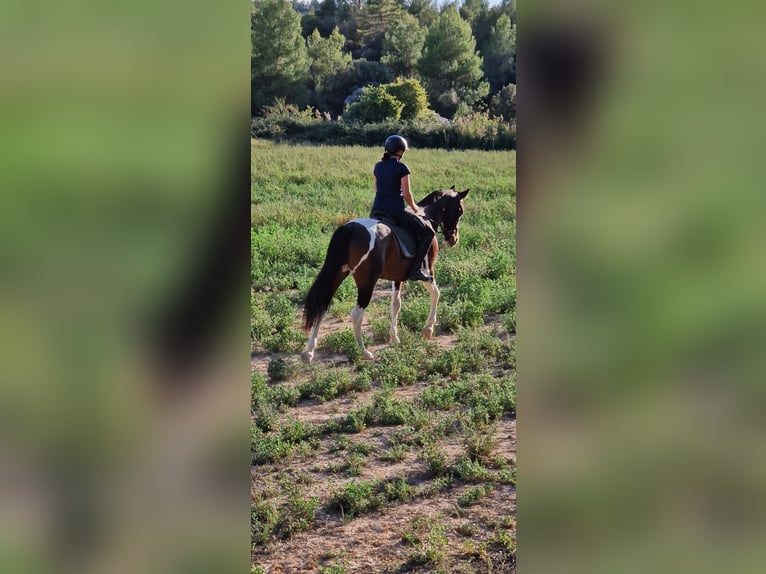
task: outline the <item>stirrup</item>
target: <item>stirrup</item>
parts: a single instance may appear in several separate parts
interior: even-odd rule
[[[432,282],[433,280],[433,276],[424,274],[422,270],[418,269],[410,273],[409,280],[421,281]]]

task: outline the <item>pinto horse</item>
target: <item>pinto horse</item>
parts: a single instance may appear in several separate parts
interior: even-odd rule
[[[401,283],[407,280],[412,259],[404,256],[390,227],[374,219],[354,219],[336,229],[331,238],[324,263],[306,298],[303,317],[303,331],[310,334],[306,348],[302,355],[302,360],[309,365],[313,360],[320,323],[330,304],[332,297],[346,277],[351,273],[357,286],[357,302],[351,314],[355,338],[366,360],[371,360],[373,356],[365,347],[362,337],[361,328],[365,310],[371,300],[374,288],[378,279],[393,280],[390,340],[392,344],[399,342],[397,322],[401,301]],[[463,213],[463,202],[469,191],[457,192],[453,188],[433,191],[416,205],[423,208],[425,218],[429,220],[434,230],[441,227],[444,239],[449,246],[457,245],[459,237],[459,220]],[[431,296],[431,310],[421,334],[426,338],[433,336],[439,292],[435,281],[423,283]],[[434,277],[434,266],[438,256],[438,244],[435,236],[427,254],[429,273]]]

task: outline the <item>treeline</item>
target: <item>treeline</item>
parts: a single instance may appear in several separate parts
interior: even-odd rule
[[[256,136],[290,138],[337,143],[365,143],[380,131],[393,130],[405,133],[425,147],[458,147],[511,148],[515,142],[516,59],[515,50],[515,0],[505,0],[491,7],[486,0],[465,0],[438,8],[434,0],[312,0],[310,4],[286,0],[253,0],[251,16],[252,49],[251,65],[253,132]]]

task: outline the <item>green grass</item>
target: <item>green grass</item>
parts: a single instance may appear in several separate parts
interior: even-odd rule
[[[368,216],[373,198],[371,171],[380,154],[378,149],[364,147],[296,146],[252,139],[251,222],[252,265],[251,270],[251,332],[254,348],[274,352],[296,352],[306,340],[300,329],[296,311],[321,265],[333,230],[348,219]],[[412,171],[413,193],[418,200],[434,189],[447,188],[454,184],[459,189],[471,188],[461,225],[461,240],[455,248],[442,248],[436,267],[436,277],[441,289],[440,315],[441,327],[451,332],[467,326],[481,326],[487,314],[511,312],[515,307],[515,152],[420,150],[412,149],[405,160]],[[400,327],[419,334],[428,312],[429,300],[422,287],[406,288],[400,316]],[[346,316],[356,297],[354,283],[348,278],[341,286],[329,313],[337,306]],[[324,343],[327,350],[352,353],[348,334]],[[386,309],[369,333],[379,340],[387,338]]]

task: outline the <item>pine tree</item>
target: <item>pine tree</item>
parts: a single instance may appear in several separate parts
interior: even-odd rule
[[[515,30],[508,15],[502,14],[498,19],[496,25],[492,27],[483,52],[486,75],[492,92],[496,92],[506,85],[515,81]]]
[[[258,113],[266,105],[273,103],[278,97],[301,106],[308,102],[308,91],[305,86],[308,73],[308,62],[305,43],[301,33],[300,15],[294,11],[289,0],[258,0],[253,5],[251,16],[251,79],[252,113]]]
[[[404,13],[400,19],[396,20],[385,33],[382,52],[381,62],[391,67],[395,74],[407,77],[412,77],[423,48],[426,32],[420,25],[414,16]]]
[[[322,38],[317,29],[307,38],[307,49],[310,62],[310,74],[314,90],[322,90],[330,78],[346,68],[351,63],[351,56],[342,52],[346,40],[336,26],[328,38]]]
[[[489,93],[489,85],[482,81],[482,59],[476,51],[476,43],[469,24],[462,19],[454,6],[450,6],[428,30],[421,59],[418,64],[418,69],[426,83],[432,105],[440,114],[450,117],[454,114],[460,104],[470,107]]]

